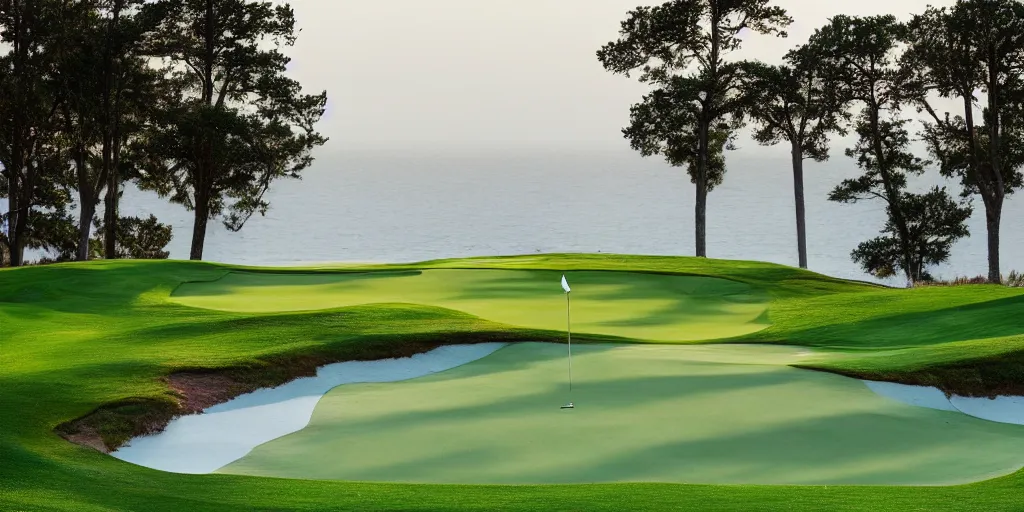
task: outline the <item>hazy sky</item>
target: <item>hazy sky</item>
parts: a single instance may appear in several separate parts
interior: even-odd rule
[[[552,146],[557,147],[626,147],[619,130],[628,122],[629,106],[639,100],[646,89],[634,80],[603,71],[594,53],[605,43],[616,38],[620,22],[635,6],[661,3],[620,0],[291,0],[302,32],[291,50],[293,75],[310,91],[328,90],[329,108],[320,127],[333,149],[364,148]],[[778,0],[794,19],[788,39],[751,36],[740,53],[745,57],[777,62],[786,51],[802,42],[829,17],[841,13],[859,15],[891,13],[903,19],[929,5],[950,5],[952,0],[861,0],[850,2],[823,0]]]

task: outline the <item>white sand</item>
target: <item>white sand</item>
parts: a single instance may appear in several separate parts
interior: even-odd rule
[[[302,429],[308,424],[316,404],[325,393],[337,386],[350,383],[391,382],[419,377],[453,368],[483,358],[506,345],[501,343],[446,346],[407,358],[336,363],[319,368],[316,376],[297,379],[276,388],[257,390],[205,410],[202,414],[184,416],[171,421],[162,433],[134,439],[111,455],[122,460],[142,466],[170,472],[201,474],[210,473],[244,456],[258,445]]]
[[[914,386],[887,382],[863,381],[876,394],[886,397],[911,405],[928,408],[949,411],[957,411],[943,392],[936,388],[924,386]]]
[[[923,407],[942,410],[959,412],[973,417],[996,422],[1024,425],[1024,397],[999,396],[994,399],[973,397],[966,397],[954,395],[948,399],[942,391],[933,387],[905,385],[885,382],[863,381],[876,394],[908,404]]]
[[[994,399],[982,398],[969,398],[954,396],[949,400],[957,409],[966,414],[991,421],[1024,425],[1024,397],[1016,396],[999,396]]]

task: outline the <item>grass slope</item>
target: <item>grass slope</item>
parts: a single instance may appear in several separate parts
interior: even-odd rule
[[[546,510],[567,506],[590,510],[696,509],[707,510],[1013,510],[1024,485],[1022,473],[976,484],[952,487],[776,487],[628,484],[569,486],[436,486],[283,480],[226,475],[183,476],[139,468],[61,439],[53,429],[104,404],[123,402],[123,415],[151,411],[156,403],[172,408],[176,401],[159,378],[180,370],[228,368],[253,385],[281,382],[296,367],[331,360],[379,357],[422,350],[442,340],[561,340],[562,333],[507,325],[449,309],[412,304],[364,305],[310,312],[250,313],[197,309],[171,302],[171,292],[182,283],[216,280],[233,271],[282,273],[280,269],[239,268],[215,264],[180,262],[99,262],[0,270],[0,510],[335,510],[339,509],[470,510]],[[684,258],[603,255],[548,255],[527,257],[437,261],[414,265],[369,267],[361,270],[522,269],[558,271],[609,270],[718,277],[744,283],[769,295],[770,328],[735,339],[838,347],[848,353],[827,363],[832,371],[886,374],[895,380],[926,381],[983,392],[1024,382],[1020,354],[1024,353],[1024,291],[988,286],[895,291],[861,283],[851,283],[773,264]],[[127,435],[114,426],[104,436],[114,441]],[[324,269],[288,270],[289,275]],[[611,339],[593,335],[580,342]]]

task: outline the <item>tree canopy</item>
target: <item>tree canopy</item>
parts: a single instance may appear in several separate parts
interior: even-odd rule
[[[1024,91],[1024,5],[1012,0],[962,0],[950,8],[929,7],[924,13],[916,15],[908,24],[908,50],[904,56],[904,67],[917,73],[913,100],[918,110],[927,113],[923,137],[931,154],[939,161],[940,171],[945,177],[958,178],[966,196],[980,196],[985,207],[988,242],[989,281],[998,283],[1001,279],[999,256],[1000,224],[1005,197],[1024,184],[1021,148],[1024,143],[1024,120],[1021,110]],[[962,107],[961,113],[940,115],[932,104],[935,97],[960,100]],[[986,93],[986,103],[978,113],[978,92]]]
[[[799,267],[808,268],[803,173],[803,161],[808,158],[821,162],[829,158],[829,134],[834,133],[842,135],[846,133],[845,124],[851,118],[847,108],[849,100],[837,94],[838,86],[834,77],[819,69],[812,49],[802,46],[787,54],[783,65],[772,65],[759,62],[746,62],[742,64],[745,114],[756,123],[753,139],[763,145],[774,145],[784,141],[789,142],[794,178],[794,196]]]
[[[255,213],[265,213],[269,205],[264,197],[272,182],[281,178],[295,178],[313,162],[311,151],[327,141],[313,127],[326,110],[326,91],[316,95],[303,94],[299,83],[285,74],[289,59],[279,49],[295,43],[295,14],[289,6],[242,0],[167,0],[169,9],[154,41],[154,51],[170,60],[167,71],[175,88],[165,99],[164,116],[151,133],[155,150],[146,173],[139,181],[143,188],[154,190],[195,213],[191,259],[202,259],[207,221],[223,214],[225,227],[236,232]],[[272,43],[272,48],[263,47],[266,40]]]
[[[691,177],[696,185],[695,218],[695,243],[697,256],[706,257],[706,195],[720,181],[725,171],[723,150],[740,120],[744,102],[740,79],[742,67],[737,63],[724,60],[728,54],[740,48],[742,41],[740,35],[744,30],[786,37],[785,29],[792,21],[783,8],[770,5],[769,0],[672,0],[657,6],[641,6],[629,12],[621,25],[618,39],[603,46],[597,53],[597,57],[607,71],[628,76],[639,69],[639,82],[651,84],[661,90],[645,97],[642,103],[632,109],[631,126],[623,131],[634,147],[646,147],[648,154],[663,153],[672,165],[689,165]],[[696,153],[690,154],[691,143],[696,143]]]

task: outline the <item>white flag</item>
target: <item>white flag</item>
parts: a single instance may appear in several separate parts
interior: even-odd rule
[[[563,274],[561,281],[561,285],[563,289],[566,293],[570,292],[570,288],[568,284],[564,275]]]

